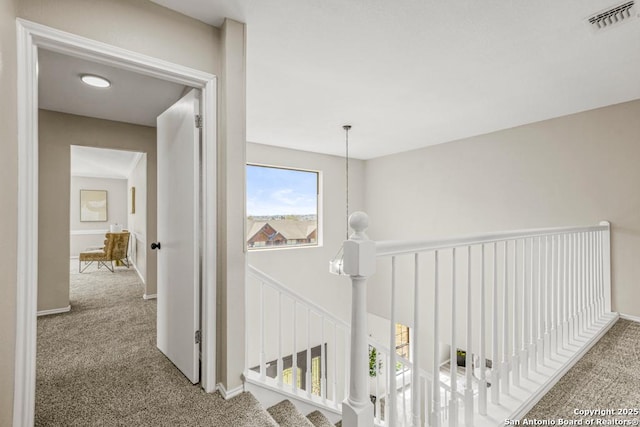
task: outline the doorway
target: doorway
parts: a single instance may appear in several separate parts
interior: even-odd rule
[[[198,88],[202,93],[202,202],[201,206],[202,224],[202,304],[201,308],[202,326],[202,386],[208,393],[215,389],[215,211],[216,202],[215,183],[216,146],[215,123],[216,76],[161,61],[19,19],[18,24],[19,42],[18,53],[19,79],[18,83],[19,111],[18,116],[19,138],[19,159],[18,284],[16,351],[16,369],[14,419],[15,425],[32,425],[34,413],[35,375],[35,352],[38,268],[38,202],[39,198],[38,149],[38,50],[42,48],[55,52],[61,53],[172,82]]]

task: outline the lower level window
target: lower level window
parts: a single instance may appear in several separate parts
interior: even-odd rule
[[[409,327],[398,323],[396,326],[396,351],[399,356],[403,357],[409,361],[410,355],[410,348]]]

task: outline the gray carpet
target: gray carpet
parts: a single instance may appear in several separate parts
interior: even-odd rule
[[[620,319],[603,337],[541,400],[525,417],[529,419],[606,419],[617,418],[623,420],[640,419],[639,415],[631,416],[616,415],[612,416],[581,416],[573,414],[575,409],[597,409],[640,408],[640,324],[626,320]]]
[[[219,394],[205,394],[198,385],[193,385],[155,348],[156,334],[155,330],[156,302],[142,300],[142,285],[133,269],[119,268],[113,273],[91,267],[83,275],[77,274],[77,263],[71,263],[71,312],[38,318],[36,408],[36,426],[231,426],[236,427],[277,426],[251,394],[245,393],[226,402]]]
[[[226,402],[218,393],[208,394],[192,384],[155,348],[156,302],[142,300],[142,285],[133,269],[118,268],[115,273],[91,268],[83,275],[77,274],[77,264],[71,264],[71,312],[38,318],[36,409],[36,426],[211,426],[256,427],[277,425],[251,394],[245,393]],[[552,389],[528,414],[525,418],[547,419],[608,418],[612,417],[576,416],[573,409],[640,408],[640,324],[620,319],[613,327]],[[298,417],[293,409],[284,404],[273,414],[289,412]]]
[[[280,427],[315,427],[301,412],[299,412],[290,400],[284,400],[279,403],[267,409],[269,413],[278,424]]]

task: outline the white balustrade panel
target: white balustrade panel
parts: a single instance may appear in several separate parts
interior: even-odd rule
[[[376,275],[369,279],[369,293],[390,295],[388,299],[369,299],[371,312],[390,320],[391,325],[402,323],[411,327],[414,350],[409,361],[389,351],[395,341],[395,328],[390,328],[389,345],[378,349],[384,372],[380,374],[388,388],[378,386],[371,391],[376,397],[376,422],[381,425],[398,426],[461,426],[490,425],[497,409],[513,405],[515,395],[554,370],[561,355],[577,349],[588,332],[610,320],[610,285],[609,224],[595,226],[509,232],[434,241],[408,242],[377,242],[378,265]],[[381,300],[390,304],[386,309],[381,305]]]
[[[365,408],[371,396],[374,424],[380,426],[488,426],[513,415],[529,394],[563,368],[562,364],[602,330],[612,324],[610,280],[610,228],[606,221],[596,226],[502,232],[450,239],[407,242],[375,242],[375,254],[369,254],[365,215],[359,212],[347,262],[355,292],[368,292],[367,307],[356,306],[358,324],[355,328],[256,269],[248,267],[246,376],[305,399],[337,409],[346,405],[350,415],[342,422],[345,427],[367,425],[370,414]],[[367,336],[366,320],[361,324],[363,309],[388,320],[388,338],[377,340]],[[410,355],[407,359],[396,352],[396,322],[411,327]],[[377,257],[375,275],[370,265],[360,265],[369,255]],[[368,384],[364,384],[360,367],[368,363]],[[370,358],[363,357],[362,342],[368,342]],[[358,359],[350,360],[354,342],[357,346]],[[357,376],[349,370],[358,367]]]

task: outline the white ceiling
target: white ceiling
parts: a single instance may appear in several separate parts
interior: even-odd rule
[[[142,153],[127,151],[77,146],[71,146],[71,176],[79,176],[105,178],[127,179],[138,161]]]
[[[39,104],[40,108],[67,113],[155,127],[157,116],[179,99],[185,87],[184,86],[128,71],[41,49],[39,53],[38,71],[39,75]],[[81,82],[80,74],[94,74],[107,78],[113,85],[107,89],[93,88]]]
[[[341,124],[351,123],[350,148],[355,157],[370,158],[467,137],[640,98],[640,22],[637,4],[632,10],[634,19],[596,33],[585,19],[623,0],[541,0],[537,1],[473,0],[446,1],[424,0],[152,0],[157,3],[219,27],[225,16],[247,23],[247,133],[248,141],[342,155],[344,142]]]

